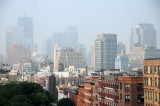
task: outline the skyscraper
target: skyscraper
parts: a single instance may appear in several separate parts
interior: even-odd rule
[[[137,25],[136,23],[132,30],[130,40],[130,48],[131,52],[133,48],[135,46],[151,46],[156,48],[157,44],[156,37],[156,31],[153,25],[151,24],[144,24],[140,23],[142,24],[137,23]]]
[[[115,59],[117,55],[117,35],[115,34],[98,34],[97,39],[95,41],[95,69],[97,70],[106,69],[104,70],[114,69],[115,67]]]
[[[78,44],[78,27],[72,26],[68,26],[70,27],[67,27],[65,31],[66,37],[66,41],[67,41],[66,45],[69,47],[77,46]]]
[[[24,28],[24,34],[25,44],[27,47],[31,44],[33,43],[33,21],[31,17],[25,17],[27,16],[23,17],[20,17],[18,20],[18,26],[23,26]]]
[[[8,29],[7,27],[6,36],[6,50],[8,50],[11,46],[13,43],[20,43],[24,44],[24,28],[22,27],[9,27]]]
[[[126,47],[125,44],[121,43],[123,42],[118,42],[117,47],[117,55],[122,55],[123,52],[125,55],[126,51]]]

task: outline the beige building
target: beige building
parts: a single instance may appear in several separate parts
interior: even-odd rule
[[[132,70],[136,68],[138,68],[142,69],[143,67],[143,63],[144,59],[151,58],[160,58],[160,49],[151,48],[137,47],[133,47],[132,52],[128,52],[127,55],[129,59],[129,68]]]
[[[85,59],[83,52],[79,51],[75,50],[77,49],[67,48],[60,48],[58,45],[57,48],[55,46],[54,51],[54,67],[55,71],[58,71],[58,68],[60,63],[62,64],[64,69],[67,68],[69,68],[69,66],[74,66],[76,68],[85,68],[86,64]]]

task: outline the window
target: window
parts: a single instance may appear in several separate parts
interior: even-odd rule
[[[138,102],[144,102],[144,95],[140,94],[141,95],[137,95],[137,98]]]
[[[150,73],[152,73],[152,67],[150,65]]]
[[[150,99],[150,92],[148,92],[148,99]]]
[[[120,101],[122,101],[122,94],[120,94]]]
[[[160,75],[160,66],[158,66],[158,72]]]
[[[152,87],[152,78],[150,78],[150,84]]]
[[[160,103],[160,92],[159,94],[159,105]]]
[[[152,92],[150,93],[151,95],[151,101],[152,99]]]
[[[145,93],[145,97],[147,100],[147,90]]]
[[[137,84],[137,91],[139,91],[143,90],[143,84],[141,83],[139,84]]]
[[[160,87],[160,77],[159,79],[159,89]]]
[[[120,89],[122,89],[122,83],[120,83]]]
[[[128,83],[125,83],[125,90],[128,91],[130,86]]]
[[[155,78],[155,86],[157,86],[157,78]]]
[[[148,73],[148,67],[146,66],[144,66],[144,73]]]
[[[125,95],[125,102],[130,102],[130,95]]]
[[[157,101],[157,93],[155,93],[155,101]]]
[[[154,73],[156,73],[156,66],[154,66]]]

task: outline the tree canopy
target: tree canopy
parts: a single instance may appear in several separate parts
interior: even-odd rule
[[[74,102],[70,99],[68,98],[64,98],[60,100],[59,101],[57,104],[57,106],[75,106]]]
[[[22,82],[10,81],[12,82],[2,83],[0,85],[0,106],[50,106],[53,101],[54,98],[53,93],[49,92],[50,91],[45,90],[38,84],[30,82]]]

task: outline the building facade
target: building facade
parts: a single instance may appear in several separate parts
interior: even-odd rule
[[[11,27],[7,28],[6,35],[6,51],[10,48],[13,43],[19,43],[24,44],[24,28],[20,26],[18,27]]]
[[[30,17],[24,16],[26,17],[19,17],[18,22],[18,26],[20,26],[24,28],[24,38],[26,47],[27,47],[31,46],[29,45],[33,43],[33,19]]]
[[[112,73],[111,71],[112,75],[108,74],[109,75],[105,75],[105,73],[102,73],[99,77],[98,85],[99,101],[99,105],[102,106],[119,106],[118,103],[119,99],[118,88],[118,74],[117,74],[113,72]]]
[[[115,67],[115,59],[117,55],[117,35],[115,34],[98,34],[97,39],[95,41],[95,69],[97,70],[106,69],[104,70],[114,69]]]
[[[117,56],[117,58],[115,60],[115,69],[120,69],[121,70],[128,71],[129,57],[128,59],[127,55],[120,55],[122,56]]]
[[[143,82],[143,77],[137,76],[123,76],[118,78],[119,84],[119,106],[144,106],[144,97]]]
[[[134,70],[132,69],[137,68],[143,69],[143,61],[144,59],[153,58],[160,58],[160,49],[157,49],[153,47],[145,47],[147,48],[139,46],[137,47],[133,47],[132,52],[128,52],[127,55],[129,59],[129,64],[130,70]]]
[[[117,45],[117,55],[121,55],[123,51],[124,55],[126,51],[126,47],[125,44],[121,43],[123,42],[118,42]]]
[[[160,58],[156,59],[152,58],[150,59],[148,59],[144,60],[143,65],[144,63],[144,67],[143,70],[144,68],[143,74],[144,72],[144,79],[143,77],[144,81],[144,105],[147,106],[159,106],[160,104]]]
[[[156,31],[153,25],[151,24],[140,23],[136,23],[132,30],[130,40],[130,46],[131,52],[133,47],[138,45],[141,46],[148,46],[155,47],[156,49],[157,45],[157,42]]]
[[[57,50],[55,47],[55,51],[54,56],[55,54],[54,58],[55,56],[54,61],[54,69],[57,70],[58,70],[59,64],[62,63],[64,67],[65,68],[69,68],[69,66],[74,66],[76,68],[85,68],[86,64],[84,54],[81,52],[76,51],[75,49],[68,48],[61,50],[63,49]]]
[[[7,50],[6,57],[6,63],[7,63],[12,66],[13,64],[17,64],[20,60],[22,57],[30,58],[30,53],[26,48],[25,50],[25,46],[23,44],[19,44],[15,43],[16,44],[12,44],[10,48]]]

